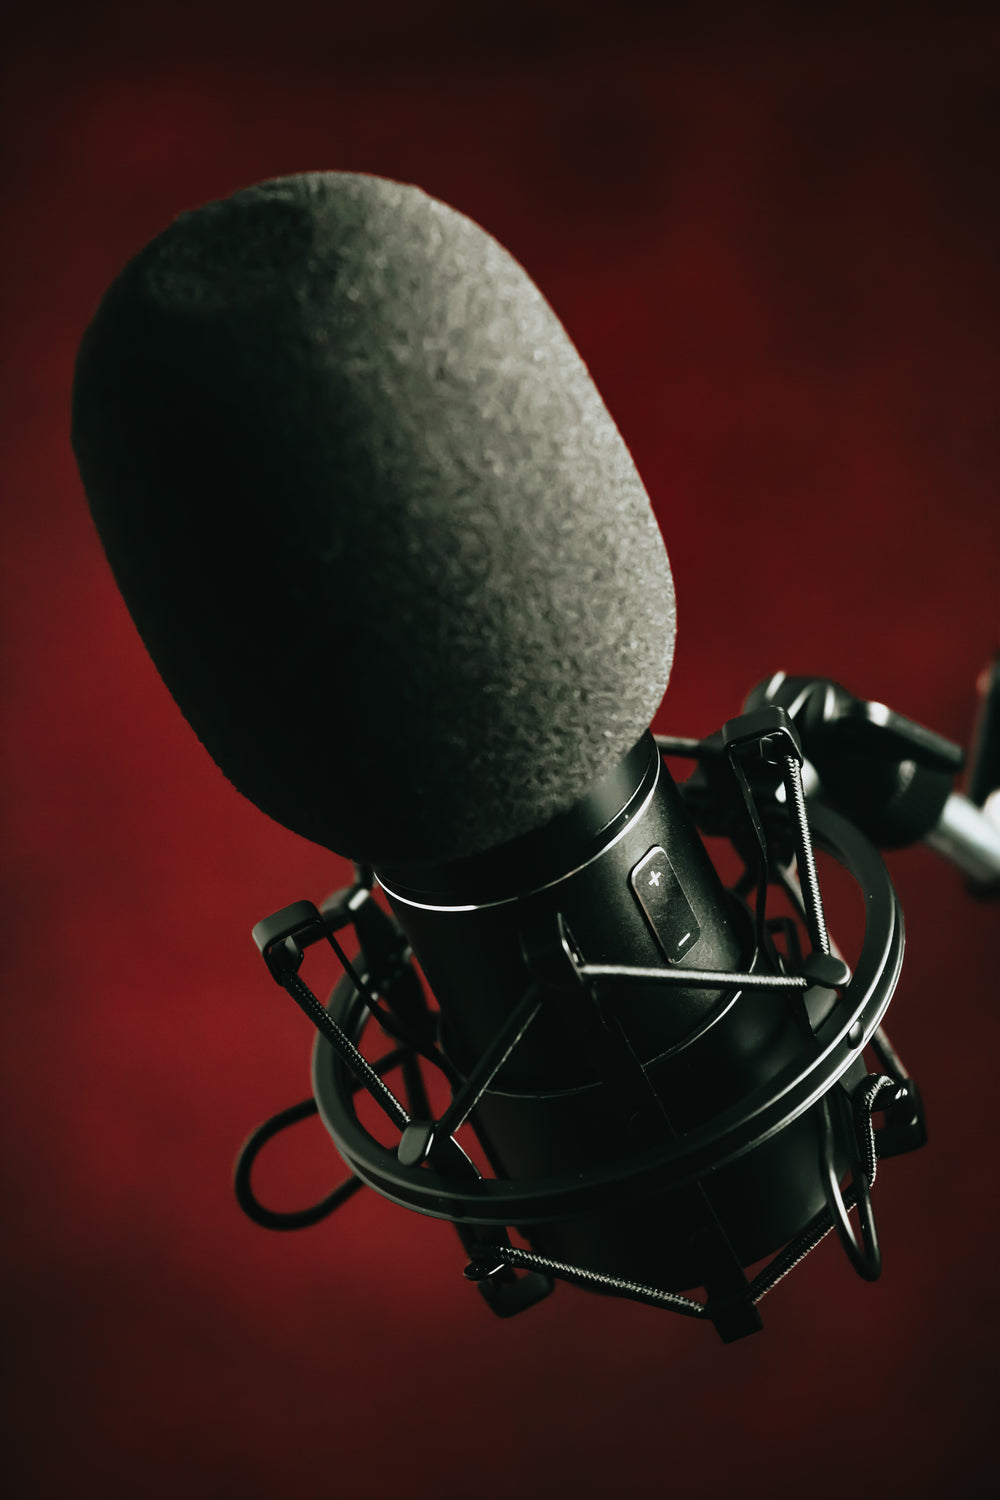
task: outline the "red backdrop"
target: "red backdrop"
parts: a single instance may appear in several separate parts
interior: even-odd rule
[[[241,1218],[228,1187],[232,1157],[247,1128],[308,1091],[309,1027],[267,979],[248,936],[259,915],[342,881],[343,865],[267,821],[233,792],[199,749],[138,644],[90,524],[66,435],[73,354],[98,296],[124,260],[182,209],[265,177],[318,167],[361,170],[414,181],[478,219],[523,261],[573,333],[646,477],[675,568],[681,618],[674,677],[657,728],[703,734],[733,714],[756,679],[777,668],[839,678],[962,741],[969,735],[974,677],[997,643],[998,518],[998,27],[988,20],[832,13],[686,7],[429,3],[119,6],[38,7],[7,32],[3,447],[6,768],[5,1279],[13,1355],[6,1452],[18,1496],[283,1497],[291,1493],[465,1497],[639,1494],[833,1497],[849,1485],[892,1497],[991,1492],[997,1215],[993,1193],[996,909],[975,903],[926,850],[892,856],[910,941],[892,1031],[925,1092],[933,1137],[925,1153],[886,1165],[877,1192],[887,1268],[880,1285],[862,1285],[829,1242],[765,1303],[765,1333],[726,1349],[706,1327],[565,1288],[521,1321],[495,1323],[463,1280],[452,1231],[362,1195],[329,1224],[297,1236],[272,1236]],[[275,1147],[260,1186],[288,1207],[320,1192],[339,1166],[315,1121]]]

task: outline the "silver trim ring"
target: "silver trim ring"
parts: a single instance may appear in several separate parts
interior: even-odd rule
[[[658,754],[654,780],[642,803],[617,833],[604,845],[581,864],[539,887],[497,900],[480,903],[458,905],[421,902],[393,891],[376,872],[375,879],[377,883],[393,901],[420,910],[443,913],[469,913],[508,905],[529,898],[554,887],[585,869],[621,840],[648,807],[656,791],[663,768],[662,756]]]

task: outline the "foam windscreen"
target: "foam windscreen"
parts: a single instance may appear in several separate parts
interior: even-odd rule
[[[212,756],[236,787],[278,822],[344,855],[417,864],[473,854],[540,827],[579,798],[629,750],[651,721],[667,682],[675,636],[673,588],[663,543],[635,466],[579,355],[551,308],[517,262],[476,223],[417,189],[376,177],[334,172],[276,179],[182,216],[127,265],[106,295],[80,349],[72,431],[80,469],[109,560],[141,635],[179,706]]]

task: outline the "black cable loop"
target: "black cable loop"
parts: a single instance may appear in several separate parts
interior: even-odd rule
[[[234,1189],[239,1206],[254,1223],[271,1230],[286,1231],[309,1227],[323,1220],[365,1184],[353,1174],[323,1199],[303,1209],[287,1211],[274,1210],[261,1203],[253,1189],[251,1176],[254,1163],[265,1145],[285,1129],[318,1114],[318,1105],[313,1097],[276,1113],[253,1131],[238,1152],[234,1168]],[[374,1067],[380,1074],[390,1071],[397,1065],[406,1065],[408,1054],[399,1047],[378,1061]],[[359,1080],[355,1087],[363,1087]]]
[[[239,1206],[254,1223],[271,1230],[288,1231],[310,1227],[327,1217],[364,1185],[360,1179],[352,1175],[323,1199],[304,1209],[289,1211],[274,1210],[261,1203],[254,1191],[251,1179],[252,1168],[261,1150],[272,1138],[285,1129],[317,1114],[318,1108],[314,1099],[309,1098],[278,1113],[253,1131],[239,1151],[234,1169],[234,1189]]]

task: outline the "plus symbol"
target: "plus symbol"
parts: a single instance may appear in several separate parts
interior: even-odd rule
[[[661,871],[655,871],[650,874],[649,883],[650,886],[658,886],[661,876]]]

